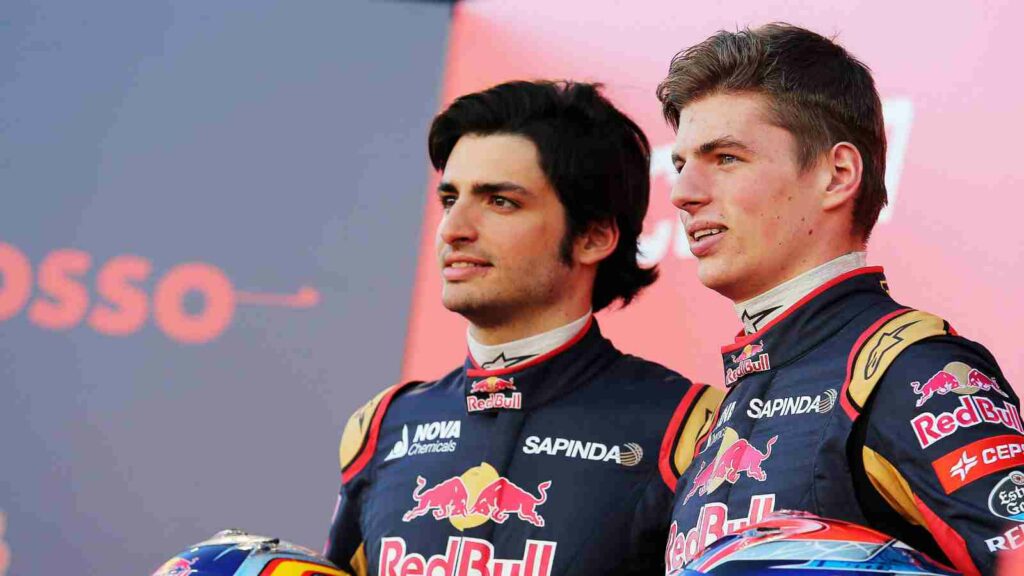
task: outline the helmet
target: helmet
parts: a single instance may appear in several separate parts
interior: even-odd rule
[[[759,575],[786,576],[853,576],[862,575],[881,576],[885,574],[955,576],[960,573],[935,561],[897,540],[871,529],[842,521],[822,518],[803,512],[781,511],[766,516],[764,520],[739,532],[725,536],[714,542],[680,572],[680,576],[712,575],[717,576],[752,576]]]
[[[205,541],[198,543],[164,563],[151,576],[277,576],[301,574],[305,576],[346,576],[343,572],[312,550],[272,538],[254,535],[238,530],[224,530]]]

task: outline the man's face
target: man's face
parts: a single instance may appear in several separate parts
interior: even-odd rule
[[[448,309],[461,314],[478,326],[501,326],[513,322],[521,324],[549,313],[563,303],[570,286],[579,285],[578,269],[561,261],[559,247],[566,233],[565,210],[540,167],[537,149],[530,139],[516,135],[466,135],[459,140],[450,155],[437,193],[444,212],[437,230],[436,248],[443,281],[442,302]]]
[[[768,99],[757,94],[716,94],[695,101],[681,111],[673,158],[679,177],[672,189],[671,198],[685,226],[691,250],[698,261],[698,275],[702,283],[736,302],[756,296],[820,263],[815,261],[816,227],[822,212],[820,192],[828,185],[828,171],[816,168],[801,172],[796,154],[795,139],[788,131],[768,122]]]

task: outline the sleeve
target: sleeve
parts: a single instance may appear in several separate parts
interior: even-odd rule
[[[708,427],[712,416],[724,394],[719,390],[703,384],[692,384],[686,380],[688,388],[674,409],[663,436],[659,451],[659,464],[644,484],[635,508],[630,537],[632,545],[627,571],[623,574],[664,574],[665,550],[670,522],[674,488],[678,477],[686,468],[692,458],[697,440]]]
[[[850,446],[859,453],[863,470],[876,496],[910,529],[929,536],[950,562],[965,575],[988,574],[994,572],[998,552],[1024,546],[1024,478],[1024,436],[1017,397],[1003,377],[991,355],[981,346],[952,335],[927,339],[905,349],[893,361],[880,380],[857,425],[860,442]],[[883,522],[878,527],[915,545],[915,541]]]
[[[392,399],[403,388],[420,383],[417,380],[389,387],[376,396],[352,415],[345,426],[339,449],[339,459],[341,475],[341,486],[324,551],[324,556],[352,576],[367,576],[368,569],[361,523],[361,498],[369,481],[370,474],[368,470],[376,448],[381,422]]]
[[[359,500],[346,495],[345,486],[342,485],[333,516],[324,552],[324,556],[350,576],[367,576],[367,565],[364,545],[359,520]]]
[[[696,451],[697,444],[705,437],[710,430],[714,417],[725,394],[722,390],[703,384],[693,384],[677,406],[663,439],[659,455],[659,467],[663,482],[671,492],[676,488],[677,481],[688,467]]]

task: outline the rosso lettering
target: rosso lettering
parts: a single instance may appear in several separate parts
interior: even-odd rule
[[[90,253],[75,249],[61,249],[50,252],[40,262],[33,278],[32,263],[16,246],[0,242],[0,323],[9,320],[25,309],[28,320],[41,328],[58,331],[70,329],[84,322],[99,334],[122,336],[134,333],[144,325],[151,312],[155,323],[162,332],[176,341],[193,344],[205,343],[220,336],[232,321],[236,305],[235,291],[225,273],[218,268],[202,262],[183,263],[172,268],[157,279],[151,300],[142,284],[150,278],[153,266],[147,259],[132,255],[117,255],[98,266],[95,277],[96,299],[92,299],[84,278],[94,264]],[[202,296],[202,310],[190,312],[185,301],[190,295]],[[32,299],[33,280],[39,293]]]

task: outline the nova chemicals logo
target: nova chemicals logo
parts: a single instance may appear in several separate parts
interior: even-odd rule
[[[203,344],[218,338],[230,326],[239,305],[273,306],[297,309],[315,307],[319,302],[319,293],[314,287],[302,286],[295,293],[279,294],[238,290],[221,268],[204,262],[184,262],[161,272],[148,259],[130,254],[118,255],[97,263],[89,252],[70,248],[51,251],[35,266],[23,252],[11,244],[0,242],[0,323],[8,321],[23,312],[30,323],[45,330],[62,331],[84,324],[97,333],[109,336],[127,336],[138,332],[149,319],[170,339],[187,344]]]
[[[461,421],[440,421],[416,425],[415,433],[411,445],[409,439],[409,425],[403,425],[401,439],[396,442],[389,454],[385,457],[385,461],[421,454],[454,452],[457,446],[457,441],[460,436]]]

